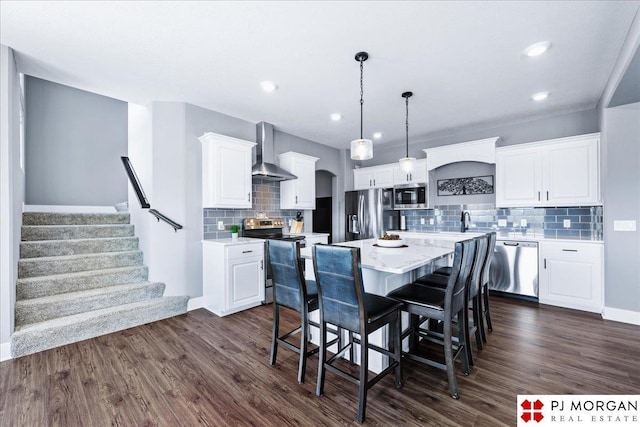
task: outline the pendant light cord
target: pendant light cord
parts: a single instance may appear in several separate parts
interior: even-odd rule
[[[406,157],[408,158],[408,139],[409,121],[408,117],[409,115],[409,107],[408,109],[409,102],[409,98],[408,96],[404,99],[406,99]]]
[[[363,68],[364,58],[361,57],[360,60],[360,108],[361,112],[360,135],[361,139],[363,139]]]

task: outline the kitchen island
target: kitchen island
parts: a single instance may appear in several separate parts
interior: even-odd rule
[[[459,236],[438,236],[430,235],[422,237],[404,237],[406,247],[394,248],[386,248],[374,246],[378,239],[371,239],[338,243],[336,245],[360,248],[363,285],[366,292],[384,296],[391,291],[413,281],[418,277],[450,263],[456,241],[460,241],[473,237],[478,234],[465,233]],[[379,372],[387,366],[387,357],[370,349],[369,360],[369,369],[374,372]],[[387,327],[370,334],[370,342],[377,345],[386,347],[387,337]],[[313,256],[311,247],[301,248],[301,257],[309,259]],[[318,330],[312,327],[312,342],[318,344]],[[314,272],[307,269],[304,276],[310,280],[315,280]],[[314,312],[309,316],[313,321],[318,321],[318,313]],[[403,328],[408,322],[408,317],[405,312],[403,316]],[[359,359],[359,348],[356,348],[356,363]],[[329,349],[335,351],[335,347]]]

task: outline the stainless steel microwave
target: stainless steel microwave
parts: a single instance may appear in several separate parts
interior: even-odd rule
[[[416,183],[414,184],[407,184],[395,186],[393,190],[394,196],[394,210],[417,209],[428,209],[428,183]]]

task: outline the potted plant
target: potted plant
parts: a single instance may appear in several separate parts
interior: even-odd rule
[[[232,225],[228,228],[231,232],[231,236],[233,240],[237,240],[238,236],[239,229],[238,225]]]

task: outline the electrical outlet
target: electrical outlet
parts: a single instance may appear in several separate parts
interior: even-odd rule
[[[423,225],[425,224],[425,218],[420,218],[420,224]]]
[[[563,220],[563,227],[566,228],[570,228],[571,226],[571,221],[570,219],[567,219]]]
[[[429,225],[434,225],[435,221],[434,222],[434,218],[430,218],[429,221]]]
[[[520,222],[520,226],[523,227],[527,227],[527,219],[521,219]]]
[[[224,222],[222,221],[218,221],[217,228],[218,226],[218,230],[220,230],[224,231],[225,229]]]
[[[499,219],[498,222],[498,227],[506,227],[507,225],[507,220],[505,219]]]

